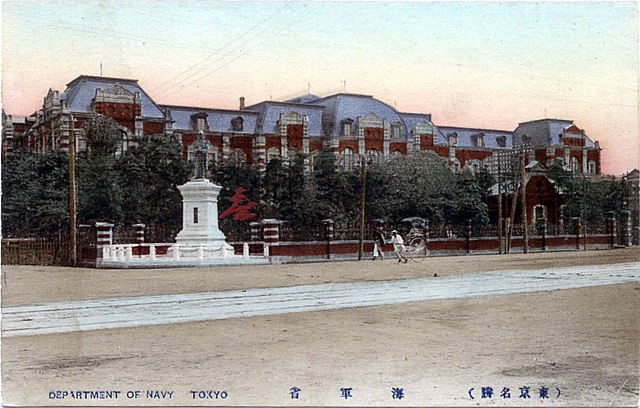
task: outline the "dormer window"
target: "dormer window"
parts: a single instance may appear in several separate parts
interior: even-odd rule
[[[497,146],[500,147],[506,147],[506,137],[504,136],[498,136],[496,139]]]
[[[457,133],[453,132],[455,133],[448,134],[449,145],[452,146],[456,146],[458,143],[458,137]]]
[[[207,114],[203,112],[201,112],[191,116],[192,127],[197,131],[208,131]]]
[[[472,138],[473,145],[476,147],[484,147],[484,134],[480,133],[479,134],[473,135]]]
[[[231,120],[231,127],[233,131],[243,131],[243,123],[244,119],[240,116],[237,117]]]
[[[401,125],[399,124],[392,124],[391,127],[391,138],[395,139],[399,139],[401,136]]]
[[[343,136],[351,136],[352,134],[352,128],[353,120],[351,119],[346,119],[341,122],[341,131]]]

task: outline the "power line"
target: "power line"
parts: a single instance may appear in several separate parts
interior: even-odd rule
[[[248,35],[253,31],[258,29],[261,25],[288,8],[290,7],[287,5],[277,11],[261,20],[259,23],[250,28],[250,29],[239,35],[214,52],[182,71],[152,90],[153,91],[157,91],[161,94],[176,85],[169,86],[167,89],[161,89],[167,84],[174,81],[178,78],[207,61],[223,50],[233,45],[237,41]],[[239,45],[244,45],[247,41]],[[258,35],[262,33],[262,30]]]
[[[205,67],[195,72],[187,78],[191,78],[204,71],[204,74],[189,82],[181,86],[181,84],[177,84],[169,88],[170,89],[176,86],[180,87],[172,91],[165,91],[160,93],[163,95],[158,95],[158,97],[167,97],[172,95],[195,83],[216,72],[234,62],[248,53],[253,49],[267,41],[271,37],[276,35],[288,28],[300,23],[302,19],[312,12],[307,12],[298,20],[292,24],[283,26],[280,30],[273,32],[272,35],[266,37],[261,41],[248,48],[246,51],[233,58],[227,62],[223,63],[212,69]],[[273,27],[268,27],[257,35],[259,35],[266,31],[271,29]],[[223,58],[227,57],[231,53],[227,53]]]

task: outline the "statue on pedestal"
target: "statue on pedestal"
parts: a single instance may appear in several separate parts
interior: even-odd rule
[[[206,160],[208,149],[207,143],[204,137],[204,133],[201,129],[198,135],[198,140],[194,143],[195,164],[195,168],[194,175],[192,179],[206,179],[206,167],[207,165]]]

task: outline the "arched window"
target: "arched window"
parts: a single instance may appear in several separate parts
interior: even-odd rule
[[[547,211],[546,206],[539,204],[533,207],[533,223],[536,224],[540,223],[543,219],[547,221]]]
[[[354,153],[352,149],[348,147],[347,147],[342,150],[341,154],[342,162],[342,166],[344,170],[352,170],[354,165]]]
[[[574,173],[579,173],[580,171],[580,166],[579,161],[576,157],[572,157],[571,160],[571,171]]]
[[[266,153],[266,162],[268,163],[272,160],[280,157],[280,149],[279,149],[276,147],[271,147],[273,148],[269,148]]]
[[[243,125],[244,119],[240,116],[237,117],[231,120],[231,126],[233,131],[243,131]]]
[[[116,155],[122,155],[131,149],[137,146],[137,144],[132,133],[127,130],[122,128],[118,131],[120,131],[121,140],[120,147],[116,152]]]
[[[237,167],[243,167],[246,163],[246,154],[240,149],[234,149],[231,153],[230,158],[230,162]]]
[[[375,149],[370,149],[366,151],[367,160],[371,163],[377,162],[380,158],[380,153]]]
[[[457,158],[453,158],[455,159],[450,160],[450,166],[455,173],[457,173],[459,172],[461,167],[460,162]]]

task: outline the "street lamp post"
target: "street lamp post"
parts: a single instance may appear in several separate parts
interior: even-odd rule
[[[360,220],[359,233],[358,260],[361,260],[363,256],[363,251],[365,228],[365,211],[366,189],[366,158],[362,154],[361,159],[360,181],[361,187]]]
[[[69,171],[69,215],[70,237],[70,243],[69,254],[71,266],[76,266],[77,262],[77,235],[76,231],[77,217],[77,197],[76,182],[75,159],[75,120],[72,115],[70,118],[70,124],[69,143],[68,147],[69,151],[68,163]]]

